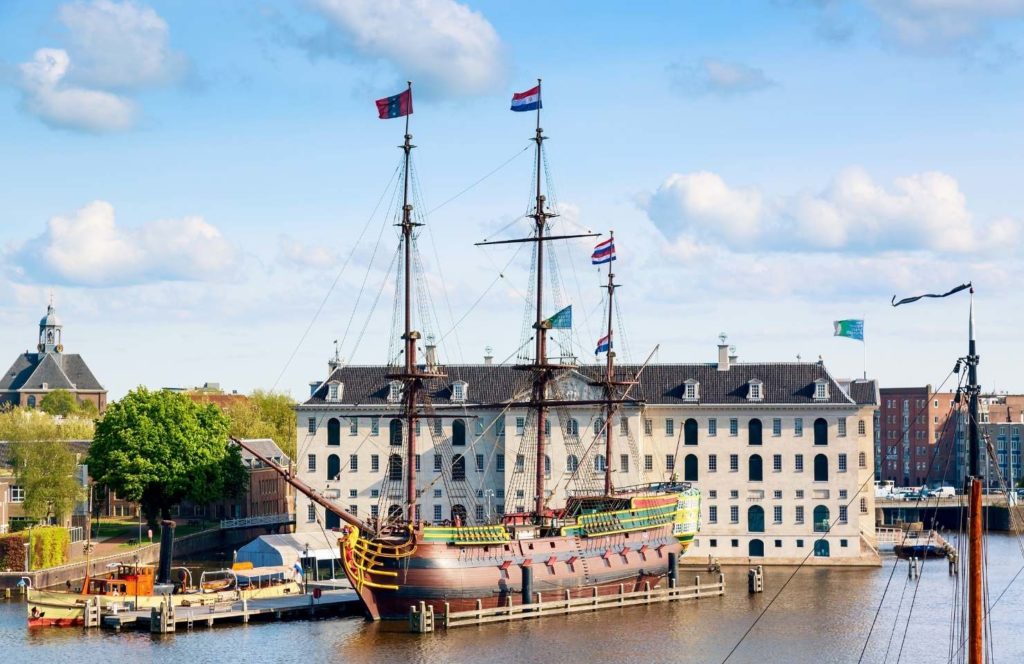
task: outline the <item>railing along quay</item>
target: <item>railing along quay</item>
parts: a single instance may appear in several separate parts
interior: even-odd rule
[[[564,598],[545,601],[541,593],[535,593],[536,602],[514,605],[510,596],[506,606],[482,609],[482,601],[477,599],[477,608],[465,611],[452,612],[446,602],[444,613],[438,617],[434,615],[433,607],[422,602],[417,606],[410,607],[410,629],[414,632],[431,632],[437,625],[446,628],[533,619],[545,616],[560,615],[665,602],[721,596],[725,594],[724,574],[718,574],[717,582],[701,585],[699,576],[695,577],[693,586],[678,586],[671,584],[664,588],[651,588],[649,582],[645,582],[643,590],[626,592],[624,584],[620,584],[618,593],[600,595],[596,587],[592,588],[592,596],[572,598],[568,589]]]

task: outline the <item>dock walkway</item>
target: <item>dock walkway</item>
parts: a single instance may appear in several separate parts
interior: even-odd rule
[[[234,622],[247,623],[253,620],[276,620],[317,616],[356,614],[362,609],[357,594],[351,590],[328,590],[321,593],[319,599],[311,594],[252,600],[241,600],[206,606],[163,606],[151,609],[126,611],[105,615],[102,620],[102,626],[116,631],[135,629],[157,633],[175,632],[179,627],[189,631],[198,625],[210,627],[219,622]]]

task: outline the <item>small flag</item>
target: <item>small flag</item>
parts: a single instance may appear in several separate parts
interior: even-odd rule
[[[572,307],[570,304],[545,321],[549,329],[570,329],[572,326]]]
[[[903,304],[912,303],[923,298],[943,298],[961,291],[972,287],[972,285],[970,282],[960,285],[942,294],[925,294],[901,299],[897,302],[895,294],[892,299],[892,306],[895,307]]]
[[[380,119],[387,119],[411,115],[413,112],[411,89],[408,89],[396,95],[376,100],[376,104]]]
[[[303,569],[299,561],[294,562],[293,570],[295,571],[296,576],[303,577],[304,573]]]
[[[540,84],[535,87],[523,92],[513,94],[511,105],[511,110],[518,112],[536,110],[542,108],[540,93]]]
[[[598,244],[594,249],[592,256],[592,264],[597,265],[611,262],[616,259],[614,243],[614,239],[610,239]]]
[[[844,320],[834,321],[834,336],[846,337],[863,341],[864,339],[864,320],[860,319],[850,319]]]
[[[611,347],[611,335],[606,335],[608,336],[603,337],[597,342],[597,346],[595,350],[595,355],[598,355],[600,353],[609,351]]]

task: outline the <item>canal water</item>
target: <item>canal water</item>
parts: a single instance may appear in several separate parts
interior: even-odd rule
[[[924,562],[919,585],[907,579],[907,564],[889,556],[881,569],[800,569],[780,593],[795,568],[765,568],[765,593],[751,596],[747,591],[745,568],[726,569],[727,596],[692,602],[674,603],[455,630],[425,635],[408,634],[402,624],[371,624],[357,618],[225,626],[163,636],[74,629],[27,630],[23,603],[0,601],[0,663],[172,662],[193,664],[207,662],[346,662],[376,664],[396,662],[722,662],[770,602],[770,606],[732,655],[728,662],[786,664],[858,661],[884,592],[884,598],[862,662],[940,663],[949,661],[949,631],[954,584],[944,560]],[[1024,662],[1024,560],[1016,538],[996,535],[988,538],[989,602],[995,602],[991,616],[997,662]]]

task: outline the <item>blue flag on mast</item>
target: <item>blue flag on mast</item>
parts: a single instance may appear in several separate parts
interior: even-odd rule
[[[571,329],[572,325],[572,306],[570,305],[561,310],[545,321],[549,326],[550,329]]]

